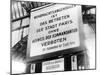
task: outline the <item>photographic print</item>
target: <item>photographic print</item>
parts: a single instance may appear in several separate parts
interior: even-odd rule
[[[15,75],[18,74],[26,74],[43,73],[58,72],[71,71],[91,70],[95,70],[96,68],[96,56],[95,58],[96,52],[96,6],[92,5],[84,5],[76,4],[62,3],[44,2],[30,1],[26,0],[26,1],[15,0],[11,0],[11,48],[11,74]]]

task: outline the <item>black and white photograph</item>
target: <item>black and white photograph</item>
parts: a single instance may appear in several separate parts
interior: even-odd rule
[[[67,72],[90,70],[96,70],[96,5],[91,5],[83,4],[85,5],[80,4],[62,3],[48,2],[36,1],[32,1],[24,0],[26,1],[20,0],[11,0],[10,11],[11,16],[10,17],[10,25],[11,23],[10,33],[11,41],[10,39],[11,44],[11,48],[10,53],[11,57],[10,61],[11,73],[12,75],[31,74],[42,73],[63,72]]]

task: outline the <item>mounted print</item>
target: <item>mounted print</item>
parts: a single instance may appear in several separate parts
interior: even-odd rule
[[[96,69],[96,60],[95,56],[96,52],[96,6],[92,5],[86,5],[63,3],[43,2],[27,1],[11,0],[11,74],[15,75],[18,74],[24,74],[43,73],[55,72],[72,71],[91,70],[91,69],[94,70]]]

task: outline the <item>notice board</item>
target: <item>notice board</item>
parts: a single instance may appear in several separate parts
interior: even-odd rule
[[[64,71],[64,58],[59,58],[61,59],[57,59],[43,62],[42,65],[42,72],[46,72],[59,71]]]
[[[27,50],[28,60],[32,59],[33,60],[37,60],[41,59],[48,58],[59,55],[66,53],[78,51],[82,50],[84,49],[80,49],[83,43],[82,40],[83,36],[82,31],[82,13],[81,6],[79,5],[74,5],[58,4],[52,4],[50,5],[36,9],[32,10],[31,13],[30,25],[29,32],[28,42],[28,46]]]

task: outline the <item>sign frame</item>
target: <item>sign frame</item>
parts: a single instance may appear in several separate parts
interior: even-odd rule
[[[42,61],[44,59],[48,59],[48,58],[60,56],[66,54],[74,53],[80,51],[86,50],[85,47],[84,43],[84,39],[85,37],[84,36],[83,29],[82,25],[83,27],[82,14],[81,15],[82,11],[80,11],[79,13],[78,11],[78,16],[79,30],[79,34],[80,46],[78,47],[70,48],[66,50],[66,49],[59,51],[49,53],[41,55],[35,56],[30,57],[30,43],[31,45],[30,41],[30,37],[28,37],[28,41],[27,52],[27,62],[33,61],[32,62],[38,61]],[[47,8],[53,5],[57,4],[55,3],[51,3],[51,4],[46,5],[39,8],[33,9],[31,12],[37,11],[42,9]],[[67,4],[68,5],[73,5],[71,4]],[[56,3],[58,4],[62,4],[60,3]],[[77,5],[79,4],[74,4]],[[31,27],[30,25],[30,27],[29,30]],[[80,4],[79,6],[81,6]],[[81,19],[80,20],[80,18],[81,18]],[[66,4],[65,4],[65,5],[66,5]]]

